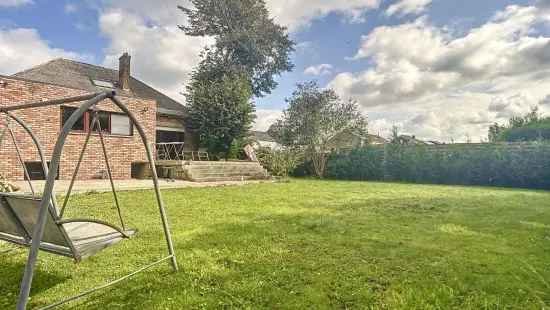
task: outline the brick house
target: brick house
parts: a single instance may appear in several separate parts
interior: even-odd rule
[[[185,114],[181,104],[131,76],[130,71],[131,57],[126,53],[120,58],[119,71],[64,59],[57,59],[11,76],[0,76],[0,106],[8,106],[21,103],[33,102],[70,97],[114,89],[119,97],[137,117],[144,128],[150,143],[171,142],[184,142],[187,150],[197,150],[197,139],[185,125]],[[98,105],[100,122],[105,136],[114,178],[129,179],[132,175],[132,167],[146,161],[145,153],[141,141],[129,119],[111,102],[106,100]],[[57,136],[65,122],[79,104],[72,104],[17,111],[15,113],[31,127],[44,147],[47,159],[51,157]],[[89,128],[91,113],[87,113],[75,126],[65,146],[59,173],[59,179],[70,179],[74,170]],[[78,178],[83,179],[91,179],[103,177],[106,169],[100,142],[96,135],[92,135]],[[11,180],[24,180],[24,174],[10,136],[6,135],[3,143],[0,148],[0,174]],[[44,179],[38,155],[30,139],[19,125],[14,124],[12,127],[22,152],[24,162],[31,175],[31,179]],[[0,115],[0,134],[6,123],[6,118]]]

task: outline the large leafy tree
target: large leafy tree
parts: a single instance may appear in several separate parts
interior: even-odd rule
[[[285,27],[278,25],[269,16],[264,0],[191,0],[192,8],[178,6],[188,17],[188,25],[179,27],[189,36],[206,36],[215,38],[215,44],[206,51],[210,57],[219,61],[220,66],[244,75],[248,78],[253,94],[257,97],[261,97],[271,92],[278,85],[274,77],[293,68],[289,55],[293,52],[295,43],[289,38]]]
[[[186,106],[191,127],[198,131],[202,145],[206,147],[211,154],[215,154],[219,157],[227,157],[233,142],[246,136],[250,129],[255,116],[255,110],[254,105],[251,101],[252,91],[251,87],[246,76],[237,72],[228,71],[220,65],[216,59],[206,56],[197,69],[193,72],[191,81],[187,88],[186,98],[187,102]]]
[[[306,156],[312,161],[315,172],[318,177],[324,177],[327,159],[330,151],[330,141],[343,131],[353,131],[360,134],[366,134],[368,125],[366,116],[362,114],[357,103],[352,100],[344,101],[331,89],[321,89],[316,82],[298,84],[291,98],[287,99],[288,107],[283,113],[283,117],[270,128],[270,134],[281,143],[289,147],[300,148],[306,152]]]

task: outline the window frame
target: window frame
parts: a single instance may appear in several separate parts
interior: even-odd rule
[[[104,113],[108,115],[108,128],[102,128],[102,133],[110,136],[119,137],[134,137],[134,125],[132,121],[129,116],[125,113],[100,110],[99,109],[98,113]],[[130,127],[129,129],[130,135],[122,134],[112,134],[112,115],[119,115],[127,117],[129,122]],[[90,122],[92,121],[92,110],[90,110],[85,112],[83,116],[84,128],[83,130],[77,129],[71,129],[71,132],[80,133],[89,133],[91,130]],[[63,128],[66,121],[64,115],[65,109],[71,109],[74,113],[78,108],[71,106],[61,106],[60,113],[60,127]],[[94,130],[91,134],[98,134],[98,131]]]

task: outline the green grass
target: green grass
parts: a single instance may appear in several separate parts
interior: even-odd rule
[[[207,309],[215,308],[282,309],[449,309],[501,309],[540,309],[550,307],[550,192],[503,189],[350,182],[294,180],[290,183],[266,184],[237,187],[177,190],[164,192],[181,271],[174,275],[167,264],[145,272],[120,285],[71,304],[74,309]],[[124,242],[78,265],[67,259],[41,253],[33,288],[31,306],[44,305],[125,274],[166,254],[158,215],[151,191],[120,194],[131,225],[141,231],[136,239]],[[0,308],[8,308],[15,302],[27,252],[18,250],[10,255],[0,255]],[[71,213],[77,215],[75,204],[82,205],[80,215],[98,215],[115,219],[115,211],[108,206],[112,198],[107,194],[93,194],[75,197]]]

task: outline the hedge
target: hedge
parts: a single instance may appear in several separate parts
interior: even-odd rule
[[[351,151],[346,153],[332,154],[328,162],[327,177],[334,179],[357,180],[392,181],[423,183],[511,187],[541,189],[550,189],[550,143],[508,143],[506,144],[459,144],[435,146],[405,146],[389,144],[384,146],[371,146]]]

